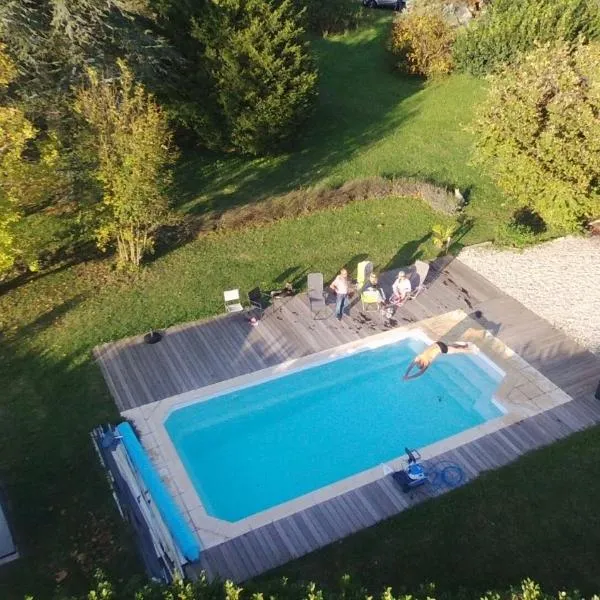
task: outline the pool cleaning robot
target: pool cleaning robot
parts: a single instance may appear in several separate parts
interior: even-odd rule
[[[411,450],[408,448],[404,448],[408,458],[406,469],[393,473],[393,477],[396,482],[402,489],[405,494],[414,489],[428,482],[427,476],[423,467],[419,462],[421,455],[417,450]]]

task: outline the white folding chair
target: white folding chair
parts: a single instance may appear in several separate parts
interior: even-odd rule
[[[240,312],[244,310],[244,308],[240,301],[239,289],[234,289],[230,290],[224,291],[224,302],[227,313],[231,313]]]

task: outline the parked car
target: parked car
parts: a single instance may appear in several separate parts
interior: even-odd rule
[[[401,11],[405,6],[405,0],[362,0],[364,6],[372,8],[389,8],[397,11]]]

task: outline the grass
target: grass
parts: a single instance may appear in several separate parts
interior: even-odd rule
[[[100,342],[211,315],[222,310],[221,290],[236,286],[247,290],[258,283],[267,288],[290,279],[301,279],[308,269],[322,270],[329,278],[341,264],[354,263],[368,255],[380,269],[435,255],[428,232],[441,219],[424,204],[413,200],[384,199],[354,203],[345,207],[240,232],[209,235],[157,259],[151,266],[134,275],[114,273],[106,261],[90,262],[41,276],[0,296],[3,336],[0,340],[1,373],[0,468],[11,499],[16,528],[26,557],[8,568],[0,582],[0,598],[20,600],[27,591],[49,599],[56,574],[68,573],[60,587],[71,594],[83,588],[97,565],[109,571],[121,588],[140,570],[118,519],[89,443],[88,432],[95,424],[118,418],[96,365],[91,362],[91,349]],[[600,486],[600,445],[597,428],[526,458],[440,500],[428,504],[287,567],[281,573],[331,583],[346,571],[376,592],[388,584],[412,586],[418,582],[435,580],[443,590],[464,586],[472,590],[533,576],[546,585],[599,589],[594,549],[600,541],[596,503]],[[479,240],[471,229],[463,242]]]
[[[267,288],[289,279],[301,279],[309,269],[322,270],[330,278],[341,264],[358,262],[367,250],[371,259],[381,268],[435,255],[428,233],[434,223],[443,220],[420,201],[396,199],[386,199],[354,203],[339,210],[320,212],[304,217],[235,233],[209,235],[157,259],[150,267],[132,275],[114,273],[106,261],[90,262],[44,275],[0,296],[1,329],[5,332],[0,341],[1,373],[0,470],[12,504],[16,528],[25,558],[10,567],[0,585],[1,598],[20,598],[27,592],[47,595],[58,573],[69,573],[62,586],[69,591],[80,589],[97,565],[124,579],[139,570],[123,536],[87,435],[94,425],[119,418],[91,355],[92,348],[99,343],[159,327],[209,316],[222,311],[222,290],[238,286],[245,291],[259,284]]]
[[[600,435],[597,427],[525,456],[507,467],[486,474],[468,485],[293,562],[266,576],[259,583],[276,576],[319,582],[326,587],[336,589],[342,576],[348,572],[356,585],[364,585],[373,594],[378,594],[388,585],[397,590],[415,590],[421,583],[434,582],[440,593],[466,591],[471,599],[490,589],[506,589],[529,577],[539,582],[548,593],[565,589],[577,589],[588,595],[600,591],[600,572],[597,566],[597,550],[600,545],[600,515],[597,509],[597,500],[600,493]]]
[[[417,78],[400,78],[385,47],[390,27],[391,17],[371,12],[359,32],[312,41],[320,74],[320,99],[314,115],[295,143],[295,151],[271,157],[254,159],[197,154],[187,156],[178,173],[179,210],[198,216],[308,186],[335,186],[350,180],[374,176],[412,176],[467,190],[473,215],[479,218],[477,224],[488,237],[492,234],[496,219],[504,217],[503,199],[487,177],[469,163],[474,139],[466,130],[474,108],[485,92],[483,82],[468,76],[453,76],[429,84]]]

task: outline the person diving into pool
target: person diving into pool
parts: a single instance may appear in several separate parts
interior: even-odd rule
[[[441,341],[437,341],[429,346],[410,363],[406,372],[403,377],[404,380],[414,379],[424,374],[425,372],[438,356],[442,354],[475,353],[479,350],[476,345],[471,342],[458,342],[447,344]]]

